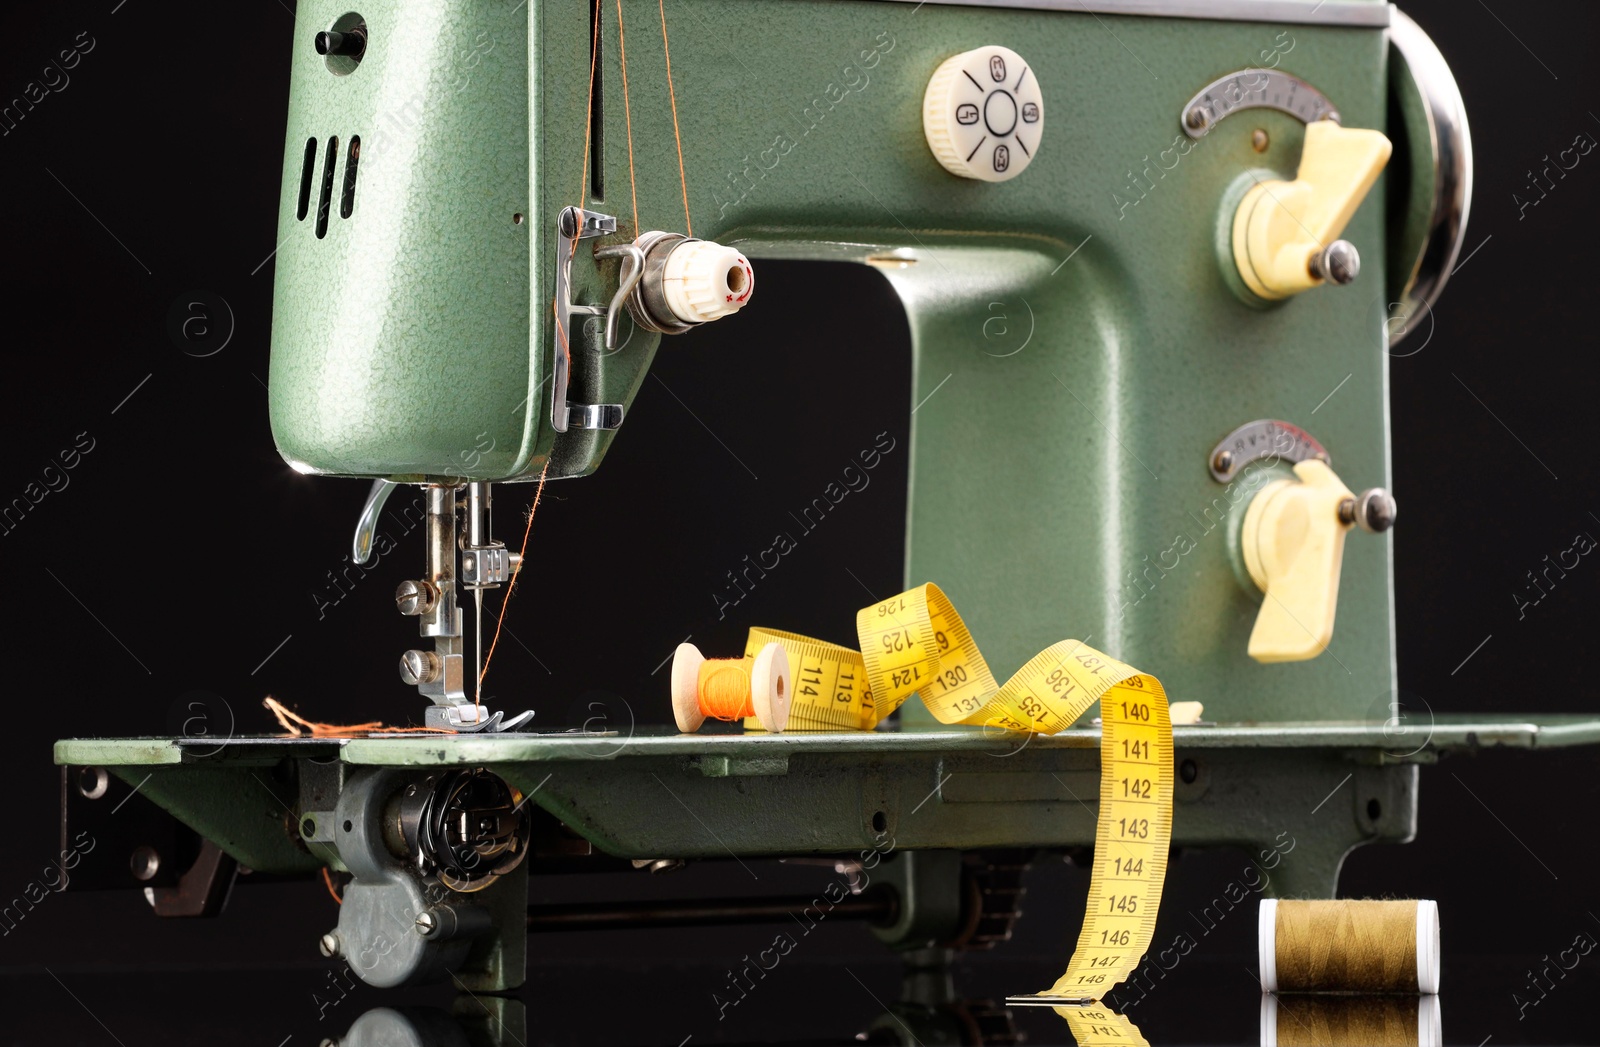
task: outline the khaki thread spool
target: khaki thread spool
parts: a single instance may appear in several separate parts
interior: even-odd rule
[[[767,643],[754,658],[706,659],[693,644],[681,643],[674,654],[672,674],[672,700],[675,719],[680,731],[693,734],[709,718],[732,722],[753,715],[767,732],[778,733],[786,727],[791,696],[789,658],[779,643]]]
[[[1261,1047],[1443,1047],[1440,1001],[1438,995],[1398,996],[1332,995],[1301,995],[1284,997],[1267,994],[1262,997],[1260,1036]]]
[[[1437,903],[1430,900],[1265,900],[1260,903],[1258,939],[1262,989],[1266,992],[1337,992],[1379,994],[1438,993],[1440,976],[1440,925]]]

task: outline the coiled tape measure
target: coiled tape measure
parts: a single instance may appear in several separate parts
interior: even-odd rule
[[[1100,797],[1093,868],[1082,932],[1065,973],[1045,993],[1007,998],[1013,1004],[1057,1005],[1098,1000],[1136,968],[1152,940],[1166,869],[1172,821],[1173,745],[1167,697],[1159,680],[1075,640],[1063,640],[1038,653],[1001,687],[954,607],[937,585],[927,584],[861,609],[856,617],[860,651],[789,633],[752,628],[745,651],[749,659],[773,641],[784,647],[794,670],[788,729],[870,729],[916,694],[940,722],[1051,734],[1071,726],[1098,700],[1102,724]],[[1077,1033],[1080,1020],[1110,1031],[1122,1026],[1062,1012]],[[1144,1043],[1135,1031],[1083,1042]]]

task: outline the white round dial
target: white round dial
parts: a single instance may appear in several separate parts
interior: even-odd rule
[[[929,147],[940,164],[953,175],[992,182],[1008,181],[1022,172],[1038,152],[1043,132],[1043,106],[1040,85],[1029,65],[1015,52],[1002,46],[991,45],[960,53],[944,61],[932,76],[924,96],[923,125]]]

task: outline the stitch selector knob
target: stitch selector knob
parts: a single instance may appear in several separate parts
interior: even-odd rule
[[[950,57],[937,68],[925,91],[922,122],[929,147],[942,167],[956,176],[998,183],[1016,177],[1028,166],[1040,147],[1044,125],[1042,95],[1038,79],[1019,54],[1002,46],[985,46]]]

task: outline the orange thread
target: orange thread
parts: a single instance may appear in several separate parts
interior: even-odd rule
[[[396,727],[384,726],[380,720],[351,725],[333,725],[311,721],[295,713],[269,695],[262,703],[275,717],[286,733],[282,736],[324,738],[352,737],[376,733],[449,733],[440,728],[424,727]]]
[[[639,236],[642,231],[639,225],[634,167],[634,154],[631,130],[631,107],[629,101],[629,92],[623,18],[621,0],[616,0],[618,19],[619,47],[624,95],[630,180],[635,238]]]
[[[333,898],[337,904],[342,905],[342,897],[336,890],[328,867],[323,867],[322,872],[322,877],[329,893]]]
[[[546,481],[549,462],[548,458],[540,475],[534,499],[527,515],[527,522],[519,553],[518,561],[508,585],[497,620],[496,628],[489,651],[484,660],[483,667],[478,678],[478,693],[481,693],[483,680],[486,676],[502,630],[507,608],[526,560],[526,555],[533,519],[538,507]]]
[[[583,160],[578,209],[579,213],[570,247],[571,252],[575,254],[582,227],[582,212],[585,204],[588,181],[590,143],[593,137],[593,105],[599,34],[601,5],[600,0],[594,0],[592,15],[591,64],[589,76],[584,133]],[[570,349],[566,333],[560,322],[558,302],[552,297],[552,311],[560,345],[566,360],[569,372],[571,366]]]
[[[754,714],[750,675],[742,658],[708,659],[700,666],[698,681],[698,699],[701,712],[709,718],[730,722],[737,721]]]
[[[683,151],[675,98],[675,90],[672,78],[667,26],[664,9],[664,0],[657,0],[660,13],[666,68],[678,161],[686,222],[686,235],[693,236],[687,192],[686,178],[683,157]]]
[[[589,88],[586,109],[582,174],[580,185],[580,210],[586,201],[586,195],[589,173],[589,148],[593,133],[593,103],[601,8],[599,0],[594,0],[592,15],[591,65],[589,75]]]

